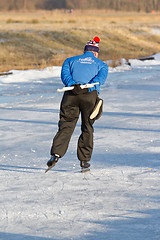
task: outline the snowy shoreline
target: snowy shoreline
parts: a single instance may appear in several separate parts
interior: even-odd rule
[[[8,72],[8,75],[0,76],[0,84],[5,83],[27,82],[31,81],[35,81],[35,80],[40,82],[39,79],[43,79],[42,80],[49,78],[56,78],[60,77],[61,71],[61,67],[59,66],[54,66],[52,67],[48,67],[44,69],[24,70],[12,70]],[[143,61],[138,59],[130,59],[126,62],[125,58],[121,60],[121,65],[114,68],[110,67],[109,68],[109,73],[115,72],[119,72],[132,69],[130,68],[133,67],[137,67],[155,65],[160,65],[160,53],[158,54],[157,54],[150,56],[151,59],[151,57],[155,58],[152,60],[145,60],[145,57]],[[13,76],[14,74],[14,78]]]

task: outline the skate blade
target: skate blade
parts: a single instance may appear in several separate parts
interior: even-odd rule
[[[95,108],[90,116],[90,119],[94,119],[98,114],[101,106],[103,102],[103,101],[104,100],[100,99],[96,106],[95,107]]]
[[[90,171],[90,168],[81,168],[81,173],[85,173]]]
[[[54,164],[48,167],[45,171],[45,173],[49,171],[50,169],[56,165],[56,163],[54,163]]]

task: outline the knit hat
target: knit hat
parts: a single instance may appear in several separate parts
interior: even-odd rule
[[[99,43],[100,41],[99,37],[96,36],[93,40],[88,41],[86,45],[85,46],[84,51],[93,51],[99,53]]]

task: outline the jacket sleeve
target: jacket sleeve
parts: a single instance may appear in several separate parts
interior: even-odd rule
[[[91,79],[89,83],[94,83],[99,82],[99,86],[104,84],[106,80],[108,73],[108,65],[105,63],[103,63],[103,64],[98,72],[98,73],[95,77]]]
[[[67,58],[64,62],[62,67],[61,74],[61,78],[63,83],[66,87],[70,87],[72,85],[76,83],[74,81],[71,74],[70,69],[69,59]]]

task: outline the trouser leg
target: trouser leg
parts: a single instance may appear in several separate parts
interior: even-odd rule
[[[97,96],[97,92],[95,91],[92,92],[87,94],[86,94],[81,101],[80,108],[82,121],[81,130],[82,132],[80,136],[78,141],[77,152],[78,159],[81,161],[90,161],[93,149],[93,126],[94,120],[90,120],[89,117],[92,112],[95,105]]]
[[[77,105],[77,101],[75,96],[70,94],[67,92],[65,92],[61,103],[60,114],[59,127],[58,131],[53,140],[53,143],[51,149],[51,155],[57,154],[61,157],[63,157],[66,152],[67,151],[70,140],[71,137],[75,128],[77,121],[79,117],[79,108]]]

